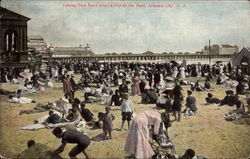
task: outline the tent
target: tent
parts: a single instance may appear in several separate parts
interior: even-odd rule
[[[241,51],[233,57],[232,62],[233,66],[238,68],[242,68],[241,69],[244,75],[245,74],[250,75],[250,47],[247,48],[243,47]]]
[[[232,62],[233,66],[240,66],[244,63],[245,64],[247,63],[249,67],[250,65],[250,47],[246,48],[247,47],[243,47],[241,51],[233,57]]]

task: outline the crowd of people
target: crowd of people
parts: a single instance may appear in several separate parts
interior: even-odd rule
[[[155,153],[152,148],[149,141],[151,138],[161,145],[167,144],[170,140],[167,130],[172,125],[174,121],[180,122],[182,119],[182,113],[186,116],[195,116],[199,110],[196,104],[196,98],[192,93],[207,91],[209,92],[204,100],[206,105],[213,104],[233,106],[237,108],[224,116],[225,120],[235,120],[249,112],[250,101],[248,98],[248,112],[246,110],[244,103],[238,96],[248,94],[250,79],[238,68],[233,68],[230,63],[226,65],[218,63],[211,66],[207,65],[195,64],[184,66],[173,61],[169,63],[130,63],[126,62],[114,63],[84,62],[73,62],[68,63],[58,62],[52,62],[41,67],[28,67],[22,70],[12,68],[6,69],[1,69],[1,83],[12,82],[20,85],[16,92],[11,92],[1,88],[0,93],[9,96],[8,102],[13,103],[34,103],[39,102],[23,96],[23,92],[33,93],[37,93],[53,87],[53,82],[60,82],[63,86],[62,94],[63,98],[55,103],[48,100],[48,104],[42,105],[39,103],[31,110],[22,110],[19,115],[49,111],[48,115],[42,123],[46,125],[68,122],[80,121],[84,121],[89,125],[93,127],[102,129],[104,134],[103,140],[112,139],[113,121],[116,117],[112,113],[112,107],[116,106],[120,108],[122,120],[120,129],[122,132],[125,122],[127,122],[128,128],[128,135],[126,141],[124,150],[136,158],[151,158]],[[91,157],[85,150],[91,143],[89,137],[76,130],[65,130],[60,127],[54,127],[53,134],[57,137],[62,139],[62,145],[53,154],[58,154],[63,151],[67,143],[75,143],[76,145],[69,153],[70,158],[75,158],[79,153],[83,152],[87,159]],[[133,102],[129,96],[138,96],[141,100],[140,104],[154,104],[157,109],[163,110],[162,114],[155,110],[147,110],[136,115]],[[216,80],[216,85],[229,89],[223,99],[215,98],[211,91],[213,89],[210,83],[212,80]],[[89,103],[100,103],[105,105],[105,112],[99,112],[96,120],[92,111],[84,107]],[[188,149],[181,158],[192,158],[195,154],[194,150]],[[84,100],[80,101],[75,95],[76,90],[83,93]],[[183,93],[183,85],[190,86],[185,100]],[[189,76],[204,80],[203,84],[198,80],[194,82],[189,80]],[[76,75],[81,77],[79,81],[74,80]],[[169,119],[172,114],[175,120]],[[231,90],[235,89],[236,94]],[[181,108],[185,106],[184,110]]]

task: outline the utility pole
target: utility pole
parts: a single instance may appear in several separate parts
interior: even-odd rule
[[[209,57],[209,65],[211,65],[211,57],[210,44],[210,38],[209,41],[209,45],[208,49]]]
[[[242,39],[243,49],[244,47],[244,38],[242,38]]]

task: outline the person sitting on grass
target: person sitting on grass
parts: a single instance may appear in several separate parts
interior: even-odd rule
[[[112,95],[113,97],[113,92],[111,89],[108,93],[108,96],[104,97],[104,100],[101,104],[109,106],[111,105]]]
[[[204,91],[202,87],[200,86],[199,81],[198,79],[194,85],[194,90],[198,92],[203,91]]]
[[[103,112],[99,112],[98,115],[98,120],[93,122],[93,125],[92,125],[94,129],[99,129],[103,128],[103,121],[104,113]]]
[[[171,112],[172,106],[172,101],[169,94],[164,94],[159,98],[158,99],[156,103],[156,107],[159,108],[161,108],[167,110],[169,112]]]
[[[18,98],[13,96],[14,95],[10,95],[8,101],[10,103],[19,103],[23,104],[30,103],[35,103],[37,102],[31,99],[26,97],[22,97]]]
[[[48,143],[47,144],[43,144],[35,142],[33,139],[32,139],[27,142],[27,149],[26,149],[20,153],[15,157],[20,158],[43,158],[64,159],[61,156],[57,155],[55,155],[47,145]]]
[[[155,89],[149,89],[148,93],[147,94],[147,95],[149,99],[149,104],[156,104],[156,103],[158,99],[157,93],[156,93]]]
[[[244,95],[245,93],[245,87],[243,83],[241,82],[243,81],[239,81],[238,85],[236,87],[236,93],[239,94]]]
[[[221,77],[219,76],[216,82],[216,85],[222,85],[223,84],[222,81]]]
[[[239,100],[239,97],[237,93],[235,96],[235,102],[236,108],[235,110],[231,110],[226,114],[224,115],[224,119],[228,121],[238,120],[239,119],[244,115],[245,115],[245,107],[242,101]]]
[[[88,97],[92,95],[92,93],[90,92],[85,92],[84,95],[84,102],[87,103],[93,103],[93,100]]]
[[[204,83],[204,88],[207,89],[211,89],[211,85],[207,79],[206,79]]]
[[[206,159],[206,157],[202,155],[196,155],[195,151],[192,149],[187,149],[184,154],[183,156],[179,157],[179,159],[190,159],[194,158],[201,159]]]
[[[192,159],[195,155],[195,151],[191,149],[187,149],[182,157],[178,158],[181,159]]]
[[[250,98],[247,98],[247,106],[246,106],[248,110],[246,113],[246,114],[250,114]]]
[[[206,103],[207,104],[220,104],[221,101],[217,98],[213,98],[213,95],[210,93],[208,93],[206,99],[205,97]]]
[[[225,105],[233,106],[235,104],[234,100],[235,100],[233,93],[233,91],[229,90],[226,91],[226,95],[221,101],[220,106]]]
[[[144,91],[141,95],[141,104],[156,104],[156,103],[158,99],[158,97],[155,90],[153,89],[144,89]]]
[[[79,116],[76,110],[74,109],[69,109],[68,114],[66,118],[68,121],[68,122],[72,122],[77,120]]]
[[[141,104],[148,104],[150,100],[148,96],[148,89],[144,89],[142,93],[141,94]]]
[[[244,114],[245,112],[245,107],[243,102],[239,99],[239,95],[237,93],[235,96],[235,101],[236,109],[231,111],[238,114]]]
[[[66,120],[60,117],[58,114],[54,113],[54,111],[52,110],[49,111],[49,116],[44,122],[45,125],[50,124],[55,124],[65,122]]]
[[[74,147],[73,147],[69,153],[69,157],[72,159],[76,159],[76,156],[82,152],[85,156],[88,159],[90,158],[90,156],[85,149],[90,145],[90,138],[86,135],[82,134],[82,133],[75,130],[66,130],[64,133],[60,127],[57,127],[53,129],[53,133],[57,138],[61,138],[62,139],[61,141],[62,143],[60,147],[53,152],[57,155],[64,151],[64,149],[67,144],[67,143],[78,144]]]
[[[22,90],[18,89],[15,94],[14,96],[18,98],[22,97],[21,96]]]
[[[160,123],[159,133],[157,135],[153,135],[153,140],[155,140],[161,147],[165,147],[172,146],[172,143],[168,135],[168,128],[171,127],[171,124],[169,112],[166,111],[165,113],[161,113],[161,118],[163,122]]]
[[[85,102],[81,102],[80,107],[80,113],[83,119],[87,122],[89,122],[93,120],[93,116],[95,116],[93,114],[89,109],[85,108],[86,104],[85,106]]]
[[[34,145],[35,145],[35,141],[31,139],[31,141],[30,139],[27,143],[27,147],[29,148]]]
[[[113,95],[112,95],[111,99],[111,103],[109,104],[112,106],[114,102],[115,107],[116,106],[120,106],[122,101],[121,98],[121,96],[119,94],[119,90],[115,90],[115,94]]]
[[[50,102],[47,103],[49,104],[43,105],[39,103],[32,109],[28,110],[21,110],[21,113],[20,111],[19,115],[26,114],[30,114],[43,112],[53,109],[59,111],[61,110],[57,107],[56,107],[54,103]]]
[[[191,116],[195,114],[197,110],[196,104],[196,100],[194,96],[192,96],[192,91],[189,90],[187,91],[188,97],[186,97],[186,110],[185,108],[184,113],[186,113],[186,115]]]

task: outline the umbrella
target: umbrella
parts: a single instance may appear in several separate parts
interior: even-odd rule
[[[172,95],[174,90],[172,89],[166,89],[166,90],[162,92],[162,94],[171,95]]]
[[[242,62],[241,65],[243,65],[247,66],[249,64],[246,62]]]
[[[173,60],[169,62],[173,64],[175,65],[178,64],[176,61]]]
[[[94,74],[98,74],[97,73],[96,71],[90,71],[90,73]]]
[[[141,69],[145,69],[145,67],[144,66],[140,66]]]
[[[166,80],[170,81],[174,81],[174,78],[169,76],[168,77],[167,75]]]

